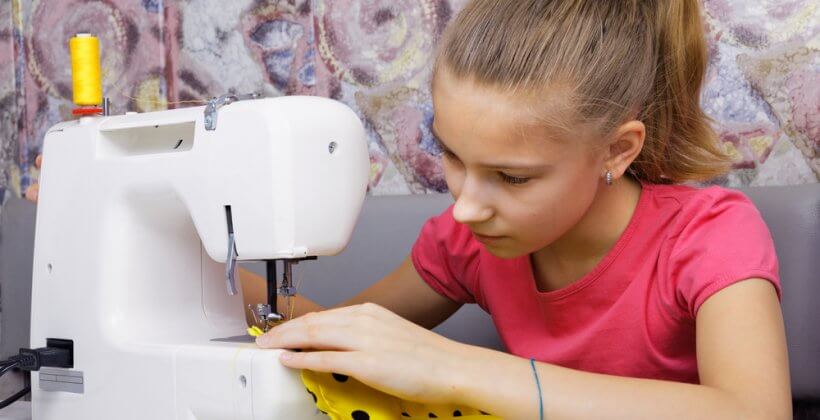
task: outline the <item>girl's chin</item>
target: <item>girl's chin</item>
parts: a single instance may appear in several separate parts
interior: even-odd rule
[[[512,245],[508,242],[504,244],[493,244],[483,243],[482,246],[491,254],[497,257],[504,259],[515,259],[530,253],[526,251]]]

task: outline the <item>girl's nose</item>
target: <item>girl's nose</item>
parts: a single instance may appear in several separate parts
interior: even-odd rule
[[[453,217],[457,222],[470,225],[479,224],[489,220],[493,217],[494,212],[491,206],[486,201],[482,199],[481,195],[467,185],[470,181],[466,181],[456,200],[453,210]]]

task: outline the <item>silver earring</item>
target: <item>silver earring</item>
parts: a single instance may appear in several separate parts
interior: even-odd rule
[[[609,170],[608,169],[605,175],[605,179],[606,185],[611,186],[613,182],[613,176],[611,171]]]

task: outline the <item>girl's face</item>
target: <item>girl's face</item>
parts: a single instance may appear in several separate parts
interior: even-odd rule
[[[443,70],[438,72],[433,88],[435,116],[433,131],[444,151],[443,164],[446,182],[456,201],[453,212],[455,220],[469,227],[478,241],[482,242],[488,251],[502,258],[512,258],[535,252],[553,243],[579,222],[592,204],[604,173],[604,154],[594,149],[580,132],[570,133],[566,130],[550,129],[540,122],[532,106],[535,101],[518,99],[487,87],[453,77]],[[557,106],[553,114],[545,116],[552,120],[569,122],[569,115],[565,120]],[[537,113],[551,112],[541,106]]]

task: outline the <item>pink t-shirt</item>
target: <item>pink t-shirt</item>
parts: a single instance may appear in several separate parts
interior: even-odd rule
[[[501,259],[490,254],[472,235],[468,228],[452,219],[452,207],[426,223],[412,251],[412,259],[418,273],[438,293],[460,303],[477,303],[491,315],[501,338],[510,353],[570,368],[599,373],[694,383],[698,382],[695,340],[695,320],[699,307],[714,293],[736,282],[751,278],[770,280],[780,295],[777,259],[770,234],[755,206],[741,192],[717,187],[698,189],[689,187],[644,184],[638,204],[630,223],[615,245],[593,270],[569,286],[550,292],[537,291],[528,255],[513,259]]]

